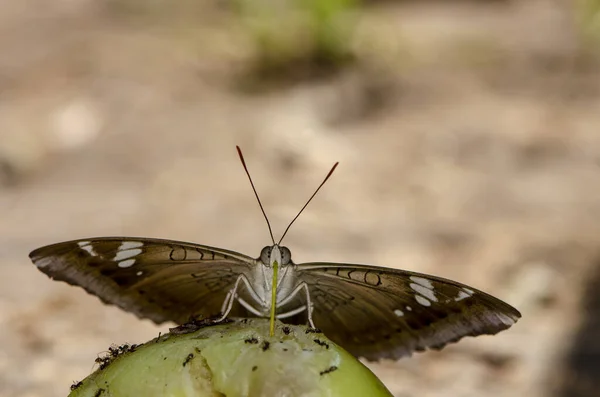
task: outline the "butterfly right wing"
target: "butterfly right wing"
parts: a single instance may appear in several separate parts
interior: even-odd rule
[[[396,269],[362,265],[329,263],[306,263],[297,265],[297,279],[307,284],[313,306],[312,318],[316,327],[322,330],[324,334],[354,355],[374,361],[384,358],[398,359],[429,348],[439,349],[466,336],[474,336],[486,334],[495,334],[512,326],[521,316],[517,310],[495,297],[463,284],[438,277]],[[303,294],[298,294],[297,302],[289,304],[298,306],[305,304]]]
[[[42,247],[31,252],[30,257],[37,267],[51,278],[84,288],[88,293],[98,296],[104,303],[113,304],[142,318],[147,318],[159,324],[169,321],[182,324],[194,317],[208,318],[219,315],[227,293],[232,287],[240,274],[248,274],[257,263],[255,259],[232,251],[189,243],[169,240],[129,237],[105,237],[70,241]],[[234,305],[230,316],[241,317],[248,315],[240,305]]]

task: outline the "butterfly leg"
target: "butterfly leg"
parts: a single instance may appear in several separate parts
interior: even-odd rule
[[[308,306],[304,305],[302,306],[297,308],[293,310],[280,314],[279,314],[275,317],[278,319],[283,319],[291,317],[306,310]]]
[[[239,297],[237,299],[239,303],[249,311],[258,317],[264,317],[264,313],[262,313],[247,302],[243,299]]]
[[[283,313],[277,316],[279,318],[284,318],[292,316],[301,312],[307,309],[308,322],[311,328],[316,328],[313,321],[312,316],[313,307],[308,286],[305,282],[301,282],[289,295],[287,295],[284,299],[277,303],[280,307],[292,301],[298,293],[302,290],[304,290],[306,297],[306,305],[297,308],[285,313]]]
[[[241,273],[237,279],[234,285],[227,294],[222,306],[221,313],[223,314],[214,322],[220,322],[224,320],[227,316],[231,310],[236,299],[245,307],[250,311],[256,315],[256,309],[252,308],[253,310],[249,309],[248,306],[251,307],[247,302],[242,303],[243,300],[237,296],[237,292],[240,286],[240,283],[243,282],[253,299],[260,303],[261,302],[260,298],[256,292],[255,292],[246,276]],[[259,316],[262,314],[258,314]]]

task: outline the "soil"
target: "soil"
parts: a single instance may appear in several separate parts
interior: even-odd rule
[[[240,145],[277,237],[337,160],[341,163],[330,180],[284,239],[296,262],[325,261],[376,264],[433,274],[476,286],[516,306],[524,316],[514,327],[493,337],[468,338],[439,352],[426,352],[398,362],[368,364],[396,396],[549,396],[559,393],[570,379],[567,356],[589,314],[581,310],[586,284],[600,262],[600,65],[574,25],[573,11],[556,1],[373,2],[359,16],[354,47],[360,62],[325,77],[271,83],[250,93],[240,88],[239,77],[252,51],[227,7],[204,3],[202,13],[114,8],[115,2],[27,0],[0,4],[0,355],[0,397],[61,396],[93,370],[94,360],[112,345],[143,343],[174,325],[157,326],[102,303],[80,289],[50,280],[30,263],[27,254],[39,246],[72,239],[120,235],[167,238],[226,248],[255,256],[271,241],[234,147]]]

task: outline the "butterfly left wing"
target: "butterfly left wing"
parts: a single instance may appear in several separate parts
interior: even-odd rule
[[[113,304],[142,318],[147,318],[159,324],[169,320],[179,324],[187,322],[191,316],[211,317],[219,314],[227,293],[241,273],[247,273],[256,263],[255,259],[232,251],[189,243],[167,240],[131,237],[106,237],[70,241],[42,247],[31,252],[30,257],[37,267],[51,278],[84,288],[88,293],[98,296],[104,303]],[[235,304],[230,315],[242,317],[247,315],[246,310]]]
[[[315,324],[329,338],[356,356],[375,361],[384,358],[397,359],[428,348],[439,349],[451,342],[455,342],[463,337],[497,333],[512,326],[521,316],[517,310],[497,298],[462,284],[442,278],[400,270],[371,266],[328,263],[308,263],[297,265],[298,282],[305,282],[308,286],[313,307],[312,317]],[[298,299],[303,301],[303,297],[299,294]]]

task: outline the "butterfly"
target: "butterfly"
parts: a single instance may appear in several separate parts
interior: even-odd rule
[[[193,318],[224,320],[228,318],[269,317],[291,324],[307,324],[322,331],[328,338],[356,356],[375,362],[383,358],[398,359],[426,349],[439,349],[466,336],[495,334],[512,326],[522,316],[517,310],[505,302],[472,287],[439,277],[397,269],[366,265],[321,262],[296,264],[292,261],[290,249],[280,244],[291,225],[331,175],[337,162],[319,187],[288,226],[279,242],[274,241],[270,225],[267,220],[273,244],[263,248],[258,258],[219,248],[171,240],[131,237],[106,237],[75,240],[42,247],[31,252],[30,257],[38,269],[54,279],[81,287],[106,303],[115,305],[142,318],[147,318],[158,324],[169,322],[184,324]],[[258,198],[239,146],[238,153],[256,196]]]

